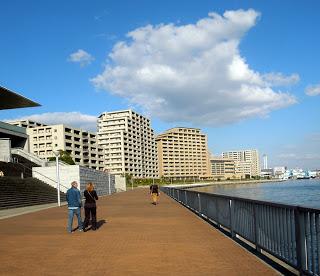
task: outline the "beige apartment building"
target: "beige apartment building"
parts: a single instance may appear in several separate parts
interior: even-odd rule
[[[121,111],[105,112],[100,115],[98,121],[98,143],[104,150],[104,164],[107,170],[114,174],[121,174],[125,173],[131,175],[135,178],[153,178],[158,177],[157,158],[155,139],[154,131],[151,127],[151,124],[149,119],[131,110],[123,110]]]
[[[157,136],[156,138],[158,154],[159,173],[160,177],[168,177],[176,179],[210,178],[209,155],[207,141],[207,136],[199,131],[201,129],[193,128],[176,127],[168,130],[164,133]]]
[[[260,166],[259,155],[258,150],[254,149],[252,150],[247,150],[231,151],[223,152],[221,157],[225,158],[230,159],[235,161],[235,172],[242,177],[251,176],[249,177],[259,176],[260,174]]]
[[[219,156],[215,156],[210,158],[210,161],[211,175],[213,179],[234,179],[240,177],[236,174],[235,169],[235,161],[231,159],[224,158]]]
[[[27,133],[29,137],[29,151],[42,159],[47,160],[51,157],[55,157],[54,152],[60,150],[68,152],[76,164],[99,170],[103,170],[103,149],[98,147],[96,136],[96,134],[76,128],[66,126],[62,124],[54,125],[47,125],[31,121],[16,121],[9,123],[16,125],[20,125],[26,128]]]

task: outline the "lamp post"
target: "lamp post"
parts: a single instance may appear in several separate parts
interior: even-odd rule
[[[60,152],[58,151],[54,151],[54,154],[56,158],[56,174],[57,188],[58,204],[59,208],[61,206],[60,197],[60,184],[59,167],[59,160]]]

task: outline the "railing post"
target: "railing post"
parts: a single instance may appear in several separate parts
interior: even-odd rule
[[[177,193],[177,199],[179,203],[180,201],[180,190],[178,188]]]
[[[261,252],[261,250],[259,240],[259,219],[258,208],[257,204],[254,204],[254,215],[253,213],[255,234],[254,237],[255,235],[255,242],[256,252],[257,250],[260,254]]]
[[[185,197],[186,203],[185,201],[186,206],[188,206],[187,193],[187,191],[185,191]]]
[[[230,220],[230,228],[231,236],[233,239],[237,236],[236,235],[234,231],[234,203],[232,199],[229,200],[229,204]]]
[[[201,202],[200,195],[198,192],[198,202],[199,210],[199,214],[201,214]]]
[[[299,211],[299,207],[294,210],[295,224],[295,231],[296,247],[297,253],[296,251],[297,259],[297,266],[300,272],[300,275],[304,275],[303,271],[307,271],[307,262],[306,260],[307,256],[306,247],[306,243],[305,226],[304,213]]]

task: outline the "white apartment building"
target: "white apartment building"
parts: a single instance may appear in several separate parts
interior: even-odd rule
[[[207,136],[199,131],[201,129],[192,128],[176,127],[168,130],[164,133],[157,136],[156,138],[158,154],[159,173],[160,177],[168,177],[177,179],[210,178],[209,155],[207,141]]]
[[[98,143],[104,150],[104,165],[107,170],[114,174],[120,174],[124,173],[132,175],[135,178],[151,178],[158,177],[156,148],[154,131],[151,127],[150,120],[139,114],[131,110],[123,110],[121,111],[105,112],[100,115],[98,121]]]
[[[28,128],[32,128],[36,127],[47,126],[46,124],[40,123],[35,121],[29,120],[19,120],[15,121],[8,121],[9,124],[21,127]]]
[[[46,125],[27,128],[27,133],[29,137],[29,146],[30,152],[38,156],[42,159],[47,160],[51,157],[54,157],[54,151],[62,150],[68,152],[76,164],[99,170],[103,170],[103,149],[98,146],[96,137],[96,133],[86,131],[76,128],[66,126],[62,124],[57,125]]]
[[[260,174],[260,166],[259,155],[258,150],[254,149],[252,150],[245,150],[231,151],[223,152],[221,157],[225,158],[230,159],[235,161],[235,170],[236,174],[240,174],[243,178],[247,175],[251,176],[249,177],[255,176],[259,176]]]

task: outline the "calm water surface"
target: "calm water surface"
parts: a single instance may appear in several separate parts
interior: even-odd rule
[[[258,200],[269,201],[288,204],[316,208],[320,209],[320,180],[318,179],[308,180],[291,180],[279,182],[252,184],[242,184],[220,185],[215,185],[197,188],[191,189],[194,190],[211,193],[227,195]]]

